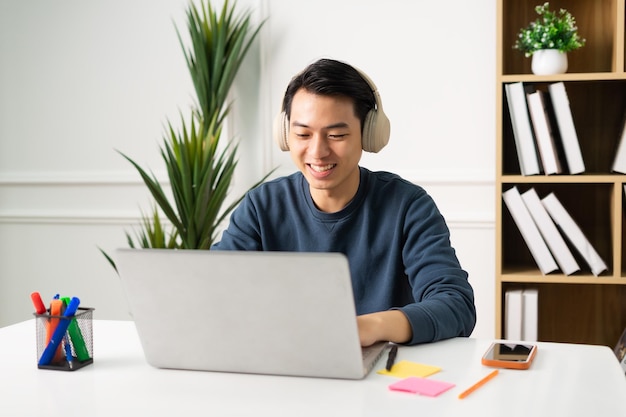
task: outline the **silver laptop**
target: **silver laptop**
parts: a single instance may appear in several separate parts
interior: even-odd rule
[[[353,379],[363,378],[372,368],[385,350],[386,342],[362,350],[360,345],[348,261],[344,255],[335,253],[255,252],[189,250],[120,249],[116,251],[116,263],[147,362],[155,367],[162,368]]]

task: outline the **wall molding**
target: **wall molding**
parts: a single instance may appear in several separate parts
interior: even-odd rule
[[[0,173],[0,187],[5,186],[67,186],[82,185],[105,186],[128,186],[143,185],[143,181],[136,171],[87,171],[71,171],[59,172],[55,171],[43,172],[10,172]],[[169,184],[169,180],[165,171],[154,170],[153,173],[159,181],[165,184]]]
[[[148,209],[135,201],[127,201],[129,196],[121,197],[117,191],[126,190],[126,194],[134,188],[144,189],[145,185],[137,173],[130,171],[75,171],[67,172],[7,173],[0,174],[0,200],[10,201],[10,204],[0,205],[0,224],[40,224],[63,225],[120,225],[124,226],[135,225],[141,222],[141,210]],[[489,173],[478,171],[472,173],[452,172],[431,172],[407,171],[398,173],[403,177],[427,189],[431,189],[448,196],[452,196],[462,189],[464,193],[475,194],[479,192],[491,194],[495,182]],[[471,229],[494,228],[493,200],[489,200],[488,205],[481,201],[470,210],[459,210],[455,208],[446,212],[446,219],[450,228]],[[105,197],[114,202],[113,207],[107,208],[78,204],[84,200],[86,190]],[[43,190],[56,190],[47,194],[49,199],[51,194],[59,198],[50,202],[50,208],[38,203],[38,207],[33,207],[31,203],[19,201],[24,196],[37,196]],[[169,185],[166,172],[154,173],[165,186]]]
[[[0,224],[41,225],[41,224],[56,225],[81,225],[88,226],[111,225],[128,226],[139,225],[142,220],[140,211],[134,212],[115,212],[111,211],[105,212],[91,212],[87,211],[81,212],[62,211],[62,212],[45,211],[24,212],[20,212],[0,211]]]
[[[109,212],[59,212],[55,213],[42,211],[38,212],[21,213],[13,212],[4,212],[0,211],[0,224],[27,225],[39,225],[43,224],[52,225],[72,225],[95,226],[109,225],[120,226],[134,226],[139,225],[142,220],[140,212],[132,213],[127,212],[123,213]],[[446,216],[446,221],[450,229],[494,229],[495,223],[490,212],[485,212],[468,216],[458,213],[454,213]],[[163,221],[167,224],[167,220]]]
[[[0,173],[0,187],[5,186],[65,186],[82,185],[105,186],[126,186],[143,185],[143,181],[136,171],[79,171],[51,172],[28,172]],[[414,183],[422,185],[452,186],[469,185],[483,186],[488,185],[494,186],[495,180],[491,172],[479,171],[472,172],[456,171],[431,172],[413,170],[409,171],[393,171],[402,177]],[[160,183],[169,184],[169,180],[166,172],[162,170],[151,171]],[[278,175],[286,175],[294,170],[290,170]]]

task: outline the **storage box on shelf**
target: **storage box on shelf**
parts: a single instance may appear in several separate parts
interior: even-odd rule
[[[614,346],[626,324],[626,224],[624,188],[626,175],[613,173],[611,169],[626,117],[625,26],[626,0],[571,1],[550,1],[551,10],[568,9],[576,19],[580,35],[587,40],[584,47],[568,54],[569,67],[566,74],[550,76],[536,76],[531,73],[530,60],[512,46],[520,29],[536,18],[534,7],[544,0],[498,0],[497,21],[497,134],[496,217],[496,338],[504,335],[505,290],[515,288],[539,288],[538,317],[538,340],[598,344]],[[547,91],[551,84],[561,82],[565,85],[585,167],[583,174],[536,175],[522,176],[504,86],[516,82],[532,85],[537,90]],[[596,277],[582,258],[572,250],[581,266],[580,271],[568,276],[559,271],[542,275],[502,199],[502,194],[514,186],[521,192],[534,188],[542,199],[552,191],[558,197],[607,265],[607,270]]]

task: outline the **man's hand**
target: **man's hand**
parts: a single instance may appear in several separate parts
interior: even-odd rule
[[[396,343],[407,343],[412,337],[412,331],[408,320],[404,314],[398,310],[391,310],[387,311],[373,313],[362,315],[357,317],[357,321],[361,346],[369,346],[379,341],[390,341]]]

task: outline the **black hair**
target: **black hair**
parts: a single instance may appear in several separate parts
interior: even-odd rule
[[[328,96],[344,96],[353,100],[355,113],[361,123],[361,129],[369,111],[375,108],[376,102],[372,88],[369,84],[354,67],[342,62],[330,59],[320,59],[307,67],[292,79],[287,87],[283,101],[283,110],[290,120],[291,108],[294,95],[302,88],[311,93]]]

